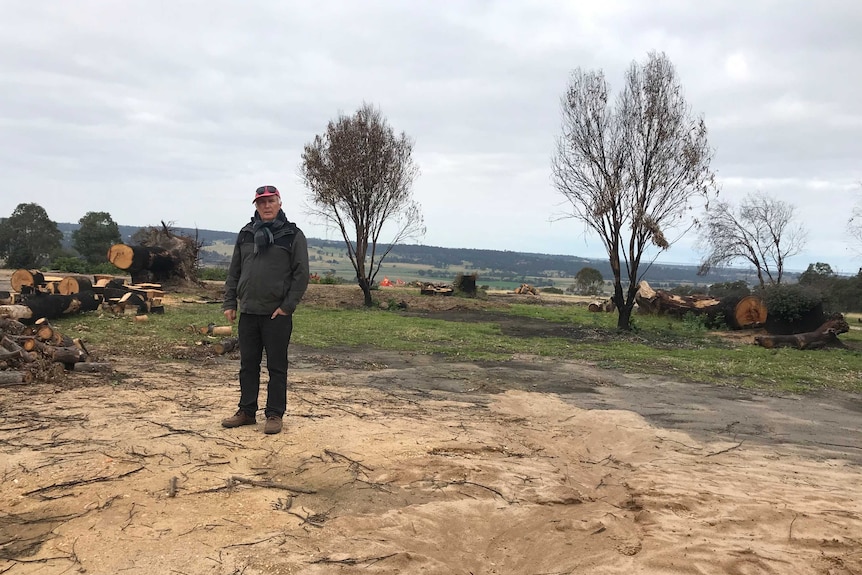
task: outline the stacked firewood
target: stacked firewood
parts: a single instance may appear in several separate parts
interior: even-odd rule
[[[91,355],[84,344],[80,339],[73,339],[63,334],[42,317],[29,326],[10,317],[0,317],[0,385],[22,384],[53,379],[67,371],[86,372],[111,372],[111,365],[92,361]]]
[[[133,312],[137,315],[165,312],[162,302],[164,294],[160,284],[126,284],[124,279],[106,275],[97,275],[92,278],[77,275],[61,276],[46,276],[35,270],[18,269],[14,272],[10,282],[14,292],[0,292],[0,316],[6,316],[29,323],[38,318],[54,319],[69,314],[102,309],[118,314]]]

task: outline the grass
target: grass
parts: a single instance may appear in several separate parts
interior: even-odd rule
[[[486,321],[456,321],[410,316],[394,311],[374,309],[322,309],[301,305],[295,316],[294,343],[315,348],[353,347],[436,354],[454,359],[484,361],[508,361],[517,353],[586,362],[600,367],[670,377],[680,380],[778,391],[805,392],[827,388],[862,393],[862,351],[831,349],[807,352],[790,349],[769,350],[749,344],[731,342],[705,329],[698,321],[635,316],[635,331],[623,332],[616,331],[617,314],[591,313],[581,306],[516,304],[491,310]],[[150,315],[148,322],[135,322],[132,315],[118,316],[100,313],[78,314],[54,322],[67,336],[82,337],[97,354],[142,354],[155,359],[181,359],[207,355],[207,344],[224,339],[205,337],[191,327],[226,324],[219,305],[181,303],[169,306],[164,315]],[[516,325],[519,317],[546,323],[549,328],[565,326],[567,337],[539,337],[527,335],[507,335],[501,326],[500,312],[510,315]],[[862,331],[854,330],[841,336],[842,340],[862,349]]]

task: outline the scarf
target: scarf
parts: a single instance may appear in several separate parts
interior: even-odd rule
[[[262,221],[256,212],[251,222],[251,230],[254,236],[254,253],[257,254],[265,249],[274,242],[275,238],[284,235],[286,219],[280,210],[275,220],[268,222]]]

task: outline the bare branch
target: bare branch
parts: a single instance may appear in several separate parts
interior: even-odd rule
[[[425,229],[419,205],[412,200],[411,187],[419,171],[412,159],[413,141],[403,133],[396,135],[379,110],[368,104],[364,104],[353,116],[342,115],[336,120],[330,122],[324,134],[315,136],[314,141],[304,148],[300,173],[311,194],[312,212],[339,229],[347,246],[347,250],[367,305],[372,303],[370,290],[386,256],[398,242],[424,235]],[[384,229],[392,233],[392,240],[385,246],[380,243]]]
[[[580,220],[597,234],[607,251],[614,276],[614,302],[620,313],[618,327],[628,330],[638,284],[642,274],[641,261],[650,249],[666,250],[694,226],[689,215],[693,202],[706,201],[715,189],[705,123],[701,119],[692,117],[672,64],[664,54],[651,53],[643,64],[633,63],[625,76],[625,85],[613,104],[610,89],[601,71],[575,70],[561,103],[563,124],[552,165],[554,185],[573,207],[570,217]],[[624,278],[628,282],[625,295],[622,287]]]
[[[802,251],[807,234],[803,226],[794,222],[795,208],[790,204],[773,198],[761,192],[750,193],[737,208],[727,202],[719,202],[712,209],[707,211],[705,224],[700,237],[701,246],[707,253],[701,266],[701,273],[705,274],[713,267],[728,265],[742,259],[755,269],[760,285],[780,284],[784,276],[786,259]]]

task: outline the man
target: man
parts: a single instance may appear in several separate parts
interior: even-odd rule
[[[264,431],[267,435],[280,433],[287,402],[288,347],[292,331],[292,315],[308,286],[309,276],[307,241],[302,231],[284,215],[279,191],[273,186],[262,186],[256,190],[254,201],[256,211],[250,222],[239,232],[225,283],[224,315],[231,324],[236,320],[238,307],[240,312],[238,330],[240,357],[240,395],[239,408],[235,415],[222,421],[223,427],[230,428],[255,424],[261,375],[261,363],[264,350],[269,377],[265,410],[266,421]]]

